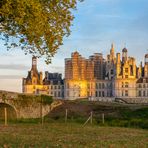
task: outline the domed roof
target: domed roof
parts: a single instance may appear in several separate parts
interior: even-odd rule
[[[145,58],[148,58],[148,54],[147,55],[146,53]]]
[[[125,48],[123,48],[122,52],[126,52],[129,51]]]

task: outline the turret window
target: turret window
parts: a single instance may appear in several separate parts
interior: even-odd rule
[[[127,82],[125,82],[125,87],[128,88],[129,87],[129,83]]]
[[[128,73],[128,68],[125,68],[125,73]]]

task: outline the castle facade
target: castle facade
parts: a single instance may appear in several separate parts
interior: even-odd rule
[[[53,73],[45,72],[45,76],[44,80],[42,72],[38,73],[37,68],[37,64],[35,56],[32,59],[32,67],[28,74],[27,78],[23,78],[23,93],[45,93],[53,96],[56,98],[74,99],[87,98],[93,98],[97,99],[106,97],[107,98],[137,98],[148,97],[148,54],[145,55],[145,61],[143,67],[142,63],[138,66],[136,65],[136,61],[134,57],[128,57],[128,51],[125,47],[120,55],[120,53],[115,53],[114,45],[112,43],[111,47],[110,52],[105,59],[101,53],[96,53],[87,59],[83,57],[77,52],[72,53],[70,58],[65,59],[65,77],[63,80],[61,74],[57,73]]]

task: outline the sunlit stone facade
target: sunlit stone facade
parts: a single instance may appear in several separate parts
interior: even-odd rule
[[[28,76],[25,78],[23,78],[23,82],[22,87],[23,91],[22,89],[23,93],[37,94],[41,92],[41,91],[43,92],[45,90],[43,84],[43,76],[42,72],[39,73],[37,69],[37,59],[38,58],[34,57],[32,59],[32,67],[30,71],[28,72]]]
[[[63,98],[64,98],[64,82],[62,78],[62,74],[58,73],[50,73],[46,71],[45,73],[45,77],[43,81],[44,88],[45,88],[48,95],[53,96],[58,99]]]
[[[60,99],[64,98],[64,82],[62,78],[62,74],[56,73],[50,73],[46,71],[45,73],[45,77],[43,80],[43,76],[42,72],[39,73],[37,69],[37,59],[38,58],[34,57],[32,59],[32,67],[30,71],[28,72],[28,76],[25,78],[23,78],[23,83],[22,87],[23,89],[23,93],[38,94],[46,94],[54,97],[55,98]]]
[[[112,43],[111,47],[110,52],[107,56],[106,60],[104,59],[102,54],[98,53],[96,53],[92,56],[90,56],[88,60],[83,57],[77,52],[72,53],[71,58],[67,59],[65,59],[65,88],[64,90],[66,99],[87,98],[113,97],[116,98],[127,98],[144,97],[148,97],[148,55],[145,56],[145,64],[143,68],[142,63],[138,66],[136,65],[136,61],[134,57],[129,57],[128,55],[128,51],[125,47],[122,51],[122,54],[118,53],[115,53],[114,45]]]
[[[91,99],[95,98],[96,100],[102,98],[133,98],[137,97],[144,98],[148,97],[148,54],[145,55],[144,67],[141,62],[139,66],[136,65],[136,61],[134,57],[128,57],[128,51],[125,47],[120,55],[120,53],[115,53],[114,45],[112,43],[111,47],[109,55],[108,53],[106,60],[101,53],[96,53],[88,58],[87,59],[83,57],[77,52],[72,53],[70,58],[65,59],[65,77],[63,80],[61,74],[57,73],[53,73],[45,72],[45,76],[44,80],[42,72],[39,73],[37,69],[37,61],[36,57],[32,57],[32,67],[28,74],[27,78],[23,78],[23,93],[32,93],[37,94],[44,93],[52,96],[56,98],[63,98],[72,100],[74,99],[87,98]]]
[[[96,53],[93,55],[88,58],[90,59],[86,59],[79,54],[78,52],[73,52],[70,59],[65,59],[65,98],[68,99],[85,98],[94,97],[98,97],[106,96],[112,93],[108,92],[105,92],[109,89],[106,89],[106,88],[108,81],[109,80],[105,80],[105,59],[104,59],[102,54],[100,53]],[[99,87],[99,86],[99,81],[101,85],[101,87]]]

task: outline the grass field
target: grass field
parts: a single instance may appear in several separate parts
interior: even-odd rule
[[[62,148],[105,148],[147,148],[148,146],[148,132],[147,130],[139,129],[123,128],[115,127],[102,127],[95,125],[88,125],[84,127],[80,124],[74,123],[47,123],[43,125],[39,124],[27,124],[23,123],[25,124],[10,124],[10,125],[6,127],[1,124],[0,127],[0,147],[11,148],[17,148],[15,147],[22,148],[28,148],[28,147],[32,148],[36,147],[37,148],[51,148],[57,148],[55,147]]]

